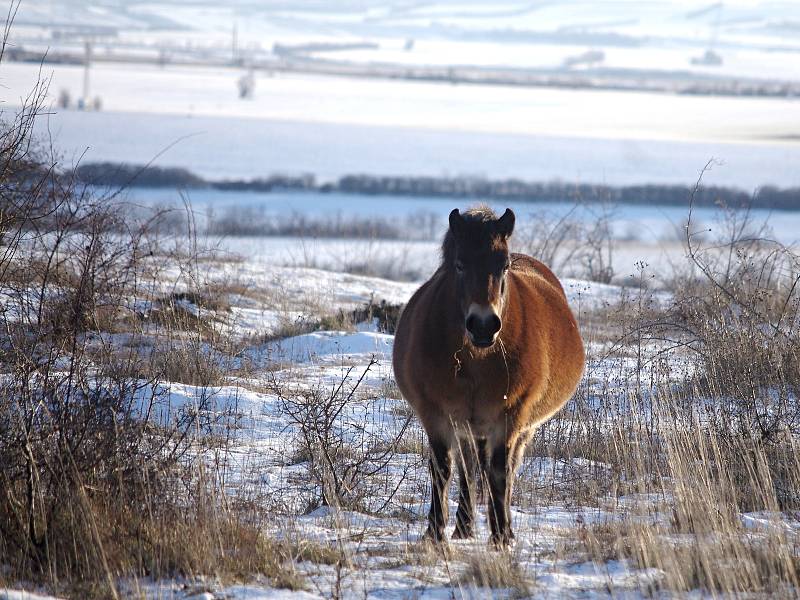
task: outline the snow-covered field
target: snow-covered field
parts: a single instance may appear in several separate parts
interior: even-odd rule
[[[238,100],[236,83],[242,72],[235,69],[197,67],[97,64],[91,69],[91,93],[102,98],[104,110],[191,116],[243,117],[261,119],[480,132],[613,139],[734,142],[772,141],[794,137],[800,120],[800,104],[792,99],[678,96],[658,93],[522,88],[482,85],[453,86],[449,84],[299,75],[258,75],[253,99]],[[12,63],[3,65],[4,99],[15,102],[29,91],[39,73],[39,65]],[[51,97],[54,101],[63,88],[78,98],[83,85],[83,67],[45,64],[41,73],[51,77]]]
[[[143,163],[159,156],[155,164],[185,166],[207,177],[255,177],[277,172],[310,172],[324,179],[348,173],[466,175],[600,183],[691,183],[710,157],[725,164],[708,175],[707,183],[754,189],[759,185],[799,186],[800,104],[795,98],[698,96],[628,91],[462,85],[416,81],[256,72],[253,96],[240,101],[237,84],[244,68],[97,62],[90,68],[88,100],[101,99],[103,114],[59,110],[39,124],[41,133],[51,136],[67,162],[106,160]],[[633,73],[644,82],[650,72],[702,75],[720,79],[750,77],[796,82],[800,77],[797,35],[798,4],[790,2],[598,2],[571,1],[555,3],[457,1],[438,3],[379,0],[322,6],[316,2],[233,2],[222,6],[200,0],[148,2],[50,0],[22,3],[10,45],[23,46],[35,38],[40,48],[82,47],[83,36],[94,27],[110,28],[92,36],[99,53],[105,42],[126,52],[141,44],[166,53],[182,51],[230,58],[233,27],[241,54],[270,59],[273,44],[374,42],[375,48],[317,52],[313,55],[358,63],[499,65],[581,72],[582,67],[558,67],[565,59],[592,49],[606,55],[600,71]],[[83,94],[84,74],[82,66],[4,62],[0,70],[0,100],[7,111],[26,97],[37,77],[50,78],[50,104],[64,91],[74,102]],[[725,58],[721,66],[692,65],[689,60],[711,47]]]
[[[800,185],[795,165],[800,161],[800,103],[790,99],[716,98],[629,92],[528,89],[367,80],[291,75],[257,76],[255,98],[243,101],[236,97],[237,70],[170,67],[98,65],[92,69],[92,94],[103,98],[103,113],[58,110],[38,123],[39,133],[54,140],[66,163],[110,161],[185,167],[209,178],[251,178],[278,172],[312,173],[324,179],[355,173],[415,175],[465,175],[590,183],[693,183],[700,169],[713,157],[723,164],[708,175],[707,183],[752,189],[767,184],[789,187]],[[39,72],[37,65],[6,63],[0,69],[4,106],[11,108],[26,96]],[[63,89],[79,97],[83,74],[79,67],[45,65],[42,73],[51,78],[50,101]]]
[[[207,178],[252,178],[277,173],[312,173],[322,181],[353,173],[400,175],[471,176],[611,184],[692,184],[701,168],[713,157],[720,164],[705,176],[706,184],[738,187],[750,192],[763,185],[800,187],[800,103],[794,98],[699,96],[629,91],[509,87],[256,71],[253,96],[240,101],[237,86],[243,68],[97,62],[89,73],[89,97],[102,100],[102,113],[54,108],[62,91],[75,102],[83,93],[84,71],[81,66],[4,62],[0,68],[0,102],[9,113],[26,97],[38,76],[50,79],[50,116],[38,122],[38,134],[54,142],[64,163],[108,161],[185,167]],[[234,21],[241,49],[259,46],[268,56],[274,43],[377,41],[377,48],[320,53],[338,61],[494,65],[550,67],[576,53],[605,46],[606,71],[687,71],[727,77],[749,76],[794,81],[800,78],[794,2],[731,2],[714,6],[695,2],[606,3],[570,2],[552,4],[460,2],[407,4],[390,0],[322,7],[315,3],[236,3],[223,7],[203,2],[50,2],[23,3],[13,35],[22,43],[39,30],[41,47],[80,46],[81,27],[107,26],[119,29],[115,44],[149,43],[158,48],[180,47],[226,54]],[[714,45],[726,58],[721,67],[690,65],[689,58]],[[398,50],[413,38],[413,50]]]
[[[167,188],[159,189],[131,188],[120,195],[125,201],[138,206],[180,207],[187,199],[200,226],[222,216],[241,214],[241,218],[278,219],[299,215],[311,220],[319,219],[334,223],[351,219],[383,220],[397,227],[406,240],[435,240],[438,244],[440,232],[447,226],[447,216],[453,208],[465,209],[480,201],[457,198],[377,196],[341,193],[291,192],[235,192],[215,190],[194,190],[181,193]],[[688,198],[686,206],[634,205],[610,205],[602,203],[491,201],[485,203],[497,212],[509,208],[515,211],[520,228],[518,237],[523,237],[527,228],[542,219],[571,219],[585,223],[607,218],[610,222],[614,239],[653,243],[657,241],[679,241],[688,215]],[[768,224],[772,238],[788,245],[800,243],[800,213],[793,211],[772,211],[765,209],[754,209],[749,212],[754,224]],[[693,219],[716,234],[714,227],[724,218],[725,211],[715,207],[693,207]],[[272,243],[267,239],[255,238],[252,242],[255,246]],[[272,252],[256,251],[253,256],[271,256]],[[306,239],[307,244],[322,243],[318,240]],[[313,256],[319,256],[319,252],[309,252]],[[715,171],[716,166],[703,177]],[[345,240],[341,245],[353,243]],[[362,248],[370,242],[361,243]]]
[[[268,193],[195,190],[180,195],[174,190],[138,188],[126,191],[121,198],[136,206],[178,207],[176,215],[183,215],[182,202],[188,199],[200,231],[216,219],[230,217],[236,222],[273,222],[302,218],[311,223],[334,223],[371,219],[395,228],[398,239],[382,239],[378,236],[363,239],[305,236],[203,236],[203,244],[242,262],[236,269],[255,280],[271,277],[275,266],[325,269],[334,272],[367,273],[404,281],[420,281],[433,273],[440,261],[440,233],[446,226],[447,215],[454,208],[465,209],[478,202],[466,202],[462,199],[382,197],[337,193],[273,192]],[[513,242],[515,251],[530,252],[535,245],[535,236],[544,234],[540,226],[555,227],[561,218],[583,227],[590,227],[601,219],[608,219],[610,250],[609,260],[615,274],[614,282],[623,284],[639,273],[641,264],[646,263],[660,285],[685,258],[684,238],[687,208],[680,207],[557,203],[489,202],[489,206],[497,212],[510,208],[515,211],[518,227]],[[800,212],[774,212],[766,210],[751,210],[750,217],[753,231],[765,226],[764,235],[789,247],[797,247],[800,242]],[[710,239],[725,234],[725,211],[707,207],[693,209],[694,229]],[[564,276],[577,277],[586,276],[581,259],[555,264]],[[558,256],[566,256],[566,250],[581,242],[568,242]]]
[[[125,596],[163,599],[362,598],[565,598],[646,597],[664,581],[665,571],[626,559],[600,560],[591,550],[598,536],[634,528],[670,527],[674,508],[668,486],[637,493],[635,482],[622,482],[629,490],[623,493],[609,487],[611,466],[600,458],[572,450],[565,456],[542,447],[528,456],[519,474],[512,514],[518,541],[507,556],[488,549],[485,509],[481,508],[476,540],[451,542],[446,551],[435,551],[421,542],[429,494],[423,435],[394,386],[391,367],[392,335],[378,331],[375,322],[361,321],[341,330],[320,330],[276,338],[275,333],[326,314],[352,310],[370,302],[405,303],[420,282],[407,283],[300,266],[277,266],[271,252],[256,245],[245,262],[231,253],[216,252],[203,257],[195,283],[233,290],[224,294],[229,307],[214,314],[219,329],[239,341],[235,355],[224,358],[231,371],[222,385],[200,386],[166,382],[157,383],[158,410],[168,419],[179,410],[201,410],[222,419],[217,426],[228,441],[218,464],[231,497],[259,503],[271,514],[265,534],[301,548],[322,548],[337,559],[300,558],[291,566],[301,590],[276,589],[264,578],[245,584],[210,578],[122,581],[119,586]],[[679,353],[659,358],[664,348],[658,341],[640,347],[638,353],[614,347],[591,323],[624,302],[668,306],[672,295],[564,278],[562,284],[587,337],[587,372],[576,398],[553,420],[551,432],[577,427],[588,414],[594,426],[614,431],[613,415],[637,416],[644,408],[625,395],[632,381],[645,375],[681,383],[696,366]],[[364,454],[367,465],[347,490],[355,505],[346,509],[319,506],[320,482],[313,474],[311,460],[302,453],[302,408],[320,397],[337,405],[333,438],[349,448],[343,459]],[[800,540],[800,524],[788,514],[741,513],[739,527],[753,537],[777,527],[786,539]],[[206,307],[181,299],[181,308],[200,317],[211,315]],[[183,279],[179,272],[162,272],[165,290]],[[507,569],[497,579],[484,580],[487,564]],[[0,590],[0,598],[39,600],[18,591]],[[110,334],[105,341],[123,343],[118,334]],[[455,490],[449,502],[455,512]]]
[[[209,389],[167,383],[170,408],[197,404],[210,393],[216,411],[227,415],[233,406],[238,422],[227,479],[238,495],[256,494],[271,501],[277,514],[301,515],[275,521],[273,535],[342,548],[348,562],[338,576],[334,566],[302,561],[297,568],[308,581],[307,591],[293,593],[267,589],[260,585],[230,586],[206,582],[212,598],[328,597],[332,588],[340,586],[344,597],[405,598],[481,597],[489,592],[498,597],[516,597],[521,589],[489,590],[457,575],[473,557],[496,558],[486,547],[488,531],[483,509],[476,541],[452,542],[453,557],[444,561],[419,545],[427,508],[427,464],[419,451],[399,450],[378,474],[366,483],[371,494],[362,500],[366,513],[320,507],[303,515],[320,490],[308,477],[306,464],[292,458],[296,451],[297,426],[288,416],[281,396],[269,391],[250,391],[268,378],[258,371],[269,365],[282,365],[268,376],[295,390],[318,386],[332,390],[344,381],[348,387],[368,368],[359,396],[348,401],[339,421],[360,424],[347,432],[354,447],[362,447],[370,438],[393,439],[408,421],[404,402],[391,389],[392,336],[374,331],[366,322],[353,331],[320,331],[270,342],[248,351],[247,357],[257,369],[246,384]],[[530,597],[581,597],[586,594],[636,594],[660,576],[654,569],[637,569],[624,562],[593,563],[560,556],[557,548],[577,536],[582,528],[634,519],[645,523],[664,516],[650,513],[654,498],[633,495],[589,505],[566,505],[559,499],[550,504],[529,490],[512,513],[519,539],[511,558],[531,584]],[[324,296],[329,309],[350,308],[373,298],[403,303],[417,286],[311,269],[272,269],[264,271],[259,289],[291,298]],[[566,462],[535,456],[524,464],[521,477],[539,491],[561,486],[573,476],[604,471],[604,464],[580,459]],[[582,313],[618,303],[623,293],[618,287],[565,279],[564,284],[575,312]],[[161,581],[142,584],[144,594],[162,598],[192,598],[196,587],[182,582]],[[244,307],[233,306],[230,321],[240,334],[269,331],[270,319],[259,323],[237,320]],[[623,367],[599,359],[589,364],[588,375],[604,387],[603,374]],[[421,449],[425,441],[417,424],[413,424],[401,437],[405,446]],[[212,281],[220,275],[209,270]],[[456,500],[450,499],[453,515]]]

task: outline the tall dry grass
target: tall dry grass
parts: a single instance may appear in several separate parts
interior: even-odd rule
[[[0,132],[0,466],[0,581],[29,582],[69,597],[120,597],[122,579],[209,575],[225,578],[250,578],[260,574],[276,585],[299,588],[303,581],[292,569],[295,551],[263,534],[260,525],[269,515],[256,507],[233,502],[224,491],[229,439],[225,434],[234,415],[212,410],[213,387],[225,379],[228,341],[213,315],[225,311],[204,285],[190,209],[183,213],[184,230],[180,238],[164,235],[163,219],[175,222],[174,214],[129,209],[115,192],[99,196],[62,171],[55,152],[33,136],[33,125],[45,107],[47,81],[40,81],[18,111],[2,114]],[[193,405],[172,405],[168,382],[181,381],[198,386]],[[2,44],[4,49],[18,3],[12,3]],[[207,309],[202,312],[187,310],[187,305]]]
[[[674,593],[700,590],[714,597],[792,597],[800,591],[800,534],[797,517],[800,506],[800,459],[798,453],[800,385],[800,274],[798,253],[771,240],[763,225],[754,223],[746,207],[725,208],[725,216],[702,241],[693,229],[690,209],[685,241],[688,264],[673,279],[670,300],[655,297],[643,286],[636,289],[618,306],[582,318],[589,351],[588,375],[572,404],[539,432],[531,454],[555,456],[570,466],[576,458],[597,461],[599,465],[567,467],[564,478],[573,480],[561,489],[544,490],[548,497],[534,502],[579,500],[590,505],[599,502],[611,514],[607,523],[585,527],[567,550],[599,563],[618,558],[639,569],[655,569],[641,591]],[[531,500],[531,491],[523,486],[520,501]]]

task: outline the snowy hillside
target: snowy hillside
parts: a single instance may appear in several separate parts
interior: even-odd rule
[[[797,3],[735,1],[715,3],[684,0],[680,2],[589,2],[577,0],[556,3],[457,1],[431,3],[382,0],[322,5],[317,1],[292,2],[237,2],[170,1],[150,2],[122,0],[100,2],[52,1],[22,4],[19,25],[114,30],[131,42],[177,45],[177,40],[186,40],[210,52],[223,52],[235,27],[242,52],[270,52],[275,44],[293,45],[326,44],[333,50],[323,54],[344,61],[428,65],[465,65],[568,69],[569,60],[581,56],[587,48],[601,51],[599,65],[608,69],[690,72],[729,76],[795,80],[800,74],[795,54],[800,48],[797,39],[799,11]],[[720,66],[698,64],[692,60],[711,47],[725,59]],[[372,42],[369,49],[336,49],[337,44]]]

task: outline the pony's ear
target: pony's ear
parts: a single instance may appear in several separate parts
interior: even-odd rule
[[[452,210],[449,216],[449,222],[450,228],[454,234],[459,234],[463,228],[464,220],[460,213],[458,208]]]
[[[495,223],[495,229],[497,233],[507,238],[511,236],[513,232],[515,223],[515,214],[511,209],[507,208],[505,212]]]

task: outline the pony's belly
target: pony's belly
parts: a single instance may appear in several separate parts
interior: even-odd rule
[[[456,435],[461,439],[493,439],[498,437],[499,429],[496,422],[489,422],[481,420],[476,420],[472,419],[462,423],[460,427],[456,427]]]
[[[458,386],[459,389],[442,390],[438,393],[404,394],[406,399],[415,411],[429,434],[436,431],[454,430],[458,436],[469,435],[481,438],[495,437],[499,428],[505,427],[507,416],[502,396],[494,400],[484,394],[475,394],[474,389]]]
[[[459,435],[466,434],[480,438],[494,437],[500,429],[505,426],[507,418],[504,402],[501,396],[493,400],[490,394],[474,394],[466,393],[450,402],[448,408],[448,415]]]

